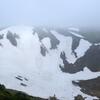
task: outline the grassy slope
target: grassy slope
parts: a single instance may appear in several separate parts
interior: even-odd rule
[[[0,85],[0,100],[46,100],[48,99],[44,99],[37,97],[33,97],[26,94],[22,92],[14,90],[8,89],[6,89],[4,85]]]
[[[50,97],[47,99],[42,98],[38,97],[34,97],[27,94],[23,92],[10,89],[8,89],[3,85],[0,84],[0,100],[59,100],[54,96],[55,97]]]

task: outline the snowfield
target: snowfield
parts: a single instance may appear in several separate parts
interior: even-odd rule
[[[61,52],[64,51],[66,55],[68,62],[73,63],[79,58],[82,57],[92,44],[87,41],[88,40],[81,39],[79,45],[76,50],[75,50],[78,56],[78,58],[74,58],[76,57],[72,54],[71,45],[72,47],[72,37],[70,36],[65,36],[58,33],[54,30],[51,30],[51,32],[60,42],[58,46],[57,44],[57,49],[50,49],[51,45],[50,39],[49,37],[45,37],[40,41],[37,33],[36,31],[34,35],[33,33],[34,27],[20,26],[15,26],[7,28],[1,31],[0,30],[0,35],[4,33],[4,38],[0,40],[0,42],[3,46],[0,47],[0,83],[4,84],[7,88],[15,89],[18,90],[23,91],[31,95],[40,97],[47,98],[50,96],[54,96],[54,93],[58,99],[63,100],[74,100],[74,96],[81,94],[85,97],[86,95],[87,99],[85,100],[91,100],[97,97],[92,97],[82,93],[79,87],[75,87],[72,83],[73,80],[84,80],[88,79],[95,78],[100,75],[100,73],[98,72],[92,72],[87,68],[85,66],[84,70],[74,74],[63,73],[59,67],[60,64],[63,65],[63,63],[60,57]],[[17,46],[13,46],[10,42],[6,37],[8,31],[12,32],[13,34],[16,33],[19,37],[19,39],[16,39],[17,43]],[[46,47],[47,51],[46,56],[43,56],[40,51],[40,47],[42,43]],[[20,80],[16,79],[19,75],[22,80]],[[20,84],[23,82],[24,86]],[[78,37],[79,35],[74,34]]]

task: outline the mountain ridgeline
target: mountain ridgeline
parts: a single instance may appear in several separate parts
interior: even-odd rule
[[[0,80],[1,84],[3,84],[8,88],[15,90],[22,91],[36,97],[47,98],[51,96],[51,97],[55,95],[59,100],[78,100],[78,98],[81,98],[81,100],[91,100],[100,98],[100,91],[99,87],[100,87],[99,83],[100,77],[99,79],[100,73],[100,40],[99,31],[97,31],[85,29],[79,28],[81,29],[75,28],[51,28],[23,26],[13,26],[4,29],[0,31],[0,70]],[[43,99],[35,99],[37,100],[41,100]]]

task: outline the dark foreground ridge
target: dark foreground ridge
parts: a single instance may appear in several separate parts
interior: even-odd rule
[[[34,97],[27,94],[23,92],[10,89],[8,89],[3,85],[0,84],[0,100],[59,100],[55,97],[57,96],[51,97],[50,97],[47,99],[42,98],[38,97]],[[34,91],[34,90],[33,89],[33,91]]]
[[[8,89],[3,85],[0,84],[0,100],[59,100],[61,99],[56,99],[58,98],[54,95],[53,97],[50,97],[46,99],[38,97],[34,97],[27,94],[23,92],[10,89]],[[85,100],[85,97],[80,96],[82,95],[78,95],[74,97],[74,100]]]

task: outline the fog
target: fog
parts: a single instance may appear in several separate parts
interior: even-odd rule
[[[64,26],[74,26],[78,27],[79,26],[84,27],[82,26],[88,27],[86,26],[93,27],[99,27],[100,25],[100,0],[0,0],[0,26],[17,25],[37,25],[56,26],[60,27]]]

